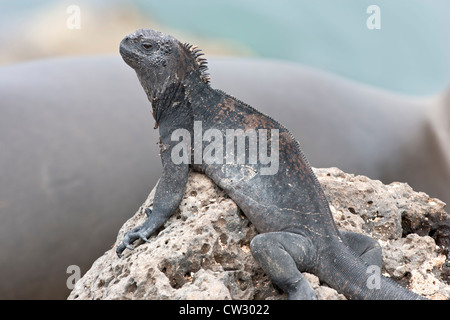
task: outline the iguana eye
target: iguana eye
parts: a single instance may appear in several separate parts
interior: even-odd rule
[[[146,50],[150,50],[153,46],[150,42],[144,42],[140,45]]]

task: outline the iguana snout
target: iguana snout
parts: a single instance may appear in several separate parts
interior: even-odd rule
[[[183,81],[187,74],[199,68],[198,63],[195,59],[192,54],[186,47],[173,37],[150,29],[140,29],[126,36],[120,43],[120,53],[127,64],[135,70],[141,83],[146,91],[149,100],[152,101],[156,97],[161,95],[171,84],[184,82]]]

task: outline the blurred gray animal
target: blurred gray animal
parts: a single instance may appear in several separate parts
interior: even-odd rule
[[[67,297],[70,290],[66,287],[67,266],[78,265],[84,273],[94,260],[113,244],[119,227],[143,202],[161,174],[157,130],[153,130],[148,101],[134,74],[117,55],[43,60],[0,68],[0,243],[0,299],[55,299]],[[300,65],[269,60],[237,59],[208,59],[210,73],[214,75],[212,85],[259,107],[261,111],[278,119],[297,137],[301,137],[302,148],[314,167],[336,166],[348,172],[366,175],[385,182],[398,181],[408,182],[416,191],[422,191],[450,203],[450,93],[426,99],[402,96],[350,81]]]

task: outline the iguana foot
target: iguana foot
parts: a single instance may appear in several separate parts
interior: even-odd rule
[[[282,290],[288,294],[288,299],[293,300],[316,300],[317,296],[309,283],[303,276],[299,270],[307,270],[312,269],[316,253],[315,248],[309,239],[297,234],[286,232],[273,232],[256,235],[251,241],[250,248],[253,256],[258,262],[274,283],[279,286]]]
[[[136,228],[126,233],[125,232],[124,238],[121,244],[117,247],[116,252],[117,255],[120,259],[122,253],[126,248],[130,250],[134,250],[134,249],[131,245],[135,240],[140,239],[146,242],[149,242],[146,230],[147,230],[144,226],[140,226]]]
[[[124,238],[121,244],[117,247],[116,252],[117,256],[120,258],[122,253],[126,248],[130,250],[134,250],[134,249],[131,245],[135,240],[140,239],[146,242],[149,242],[148,237],[151,233],[151,232],[145,223],[144,224],[135,228],[130,231],[125,233]],[[144,212],[148,218],[152,212],[152,210],[148,208],[145,208]]]
[[[288,296],[288,300],[317,300],[317,297],[314,291],[308,281],[302,276],[296,283],[290,285],[290,286],[291,287],[286,289]]]
[[[369,265],[375,265],[381,268],[382,266],[382,249],[380,245],[377,240],[371,237],[361,234],[349,231],[344,230],[340,230],[341,236],[345,243],[352,251]]]

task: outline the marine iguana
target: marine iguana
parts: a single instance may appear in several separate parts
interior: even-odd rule
[[[288,294],[288,299],[317,299],[316,295],[300,271],[306,271],[317,275],[320,279],[350,299],[421,299],[421,297],[405,289],[391,280],[380,275],[378,286],[369,284],[372,280],[371,265],[381,267],[381,249],[373,238],[349,232],[340,232],[335,225],[328,203],[322,189],[297,141],[284,126],[245,103],[225,93],[210,86],[206,62],[200,49],[187,43],[183,44],[169,35],[149,29],[140,29],[122,39],[120,52],[125,62],[134,69],[152,105],[153,116],[159,129],[163,172],[156,189],[152,211],[146,210],[148,218],[144,224],[126,233],[123,242],[115,249],[119,258],[125,249],[133,249],[131,244],[138,239],[148,242],[148,238],[175,212],[182,198],[190,169],[206,174],[234,200],[259,233],[250,243],[251,253],[275,284]],[[203,151],[206,141],[199,146],[188,136],[196,138],[195,126],[199,123],[215,132],[208,139],[220,139],[231,129],[245,137],[248,131],[274,130],[279,136],[260,136],[271,148],[271,153],[277,151],[277,171],[264,174],[265,167],[261,160],[262,152],[258,161],[251,161],[252,153],[250,142],[245,145],[245,161],[235,161],[234,155],[227,152],[221,163],[219,151],[215,149],[215,161],[195,158]],[[173,154],[179,154],[182,149],[185,161],[174,161]],[[176,130],[189,134],[174,139],[173,134]],[[233,137],[231,146],[236,148],[239,142]],[[178,148],[184,142],[185,149]]]

